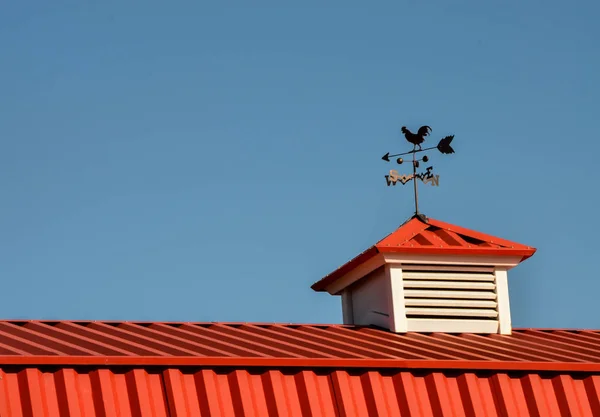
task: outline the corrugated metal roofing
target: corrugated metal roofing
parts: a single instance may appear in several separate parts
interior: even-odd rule
[[[524,260],[530,257],[536,252],[535,248],[468,229],[433,219],[429,219],[425,222],[416,216],[410,219],[393,232],[348,262],[315,283],[312,287],[315,291],[323,291],[329,285],[348,272],[380,253],[412,253],[421,254],[460,255],[519,256]]]
[[[563,416],[591,417],[600,415],[600,375],[544,375],[533,373],[507,374],[502,372],[491,375],[471,373],[452,374],[437,372],[416,373],[396,370],[391,372],[334,370],[325,372],[265,370],[254,372],[246,370],[182,369],[168,368],[159,370],[133,369],[122,371],[114,369],[6,369],[0,369],[0,415],[10,417],[33,416],[137,417],[246,416],[266,417],[283,416],[297,417],[304,416],[381,416],[440,416],[444,417]]]
[[[445,334],[439,333],[427,334],[415,333],[397,334],[370,327],[335,325],[223,323],[169,323],[34,321],[0,321],[0,364],[173,364],[270,366],[343,367],[383,367],[491,369],[570,370],[600,369],[600,331],[582,330],[544,330],[528,329],[514,330],[512,335]]]
[[[176,417],[199,416],[519,416],[600,416],[600,331],[521,329],[509,335],[394,334],[380,329],[339,325],[220,323],[180,323],[0,321],[0,416]]]

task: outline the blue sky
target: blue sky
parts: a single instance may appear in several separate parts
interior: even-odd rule
[[[596,176],[599,133],[600,7],[597,2],[518,1],[327,1],[280,2],[46,1],[4,2],[0,8],[0,273],[2,281],[1,318],[218,321],[341,322],[340,298],[310,291],[311,284],[393,230],[413,213],[410,186],[385,187],[384,175],[391,168],[380,159],[384,153],[408,150],[399,127],[432,126],[432,143],[445,134],[456,134],[454,156],[429,153],[441,187],[421,187],[421,210],[430,217],[538,247],[537,254],[508,274],[514,326],[600,328],[597,297],[600,285],[597,262],[600,228],[596,219],[600,189]]]

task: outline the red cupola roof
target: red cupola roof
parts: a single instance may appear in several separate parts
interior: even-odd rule
[[[312,285],[312,289],[316,291],[324,291],[327,286],[351,270],[378,254],[408,253],[426,255],[476,255],[521,257],[521,262],[535,254],[535,248],[465,228],[422,216],[415,215],[390,234],[362,253]]]

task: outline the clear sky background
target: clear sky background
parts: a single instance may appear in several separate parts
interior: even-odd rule
[[[421,187],[421,209],[427,216],[538,247],[534,256],[508,274],[514,326],[522,327],[600,327],[598,180],[600,73],[600,4],[595,1],[258,1],[158,1],[106,0],[100,1],[1,1],[0,7],[0,314],[1,318],[300,322],[341,323],[341,299],[310,290],[310,285],[395,229],[413,213],[411,186],[386,187],[384,176],[392,166],[379,159],[385,153],[409,150],[399,127],[432,126],[431,145],[444,135],[455,134],[455,155],[428,154],[440,178],[440,187]]]

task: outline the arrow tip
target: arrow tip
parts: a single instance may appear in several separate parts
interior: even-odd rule
[[[390,161],[389,156],[389,152],[385,154],[382,158],[382,160],[387,161],[385,162],[389,162]]]

